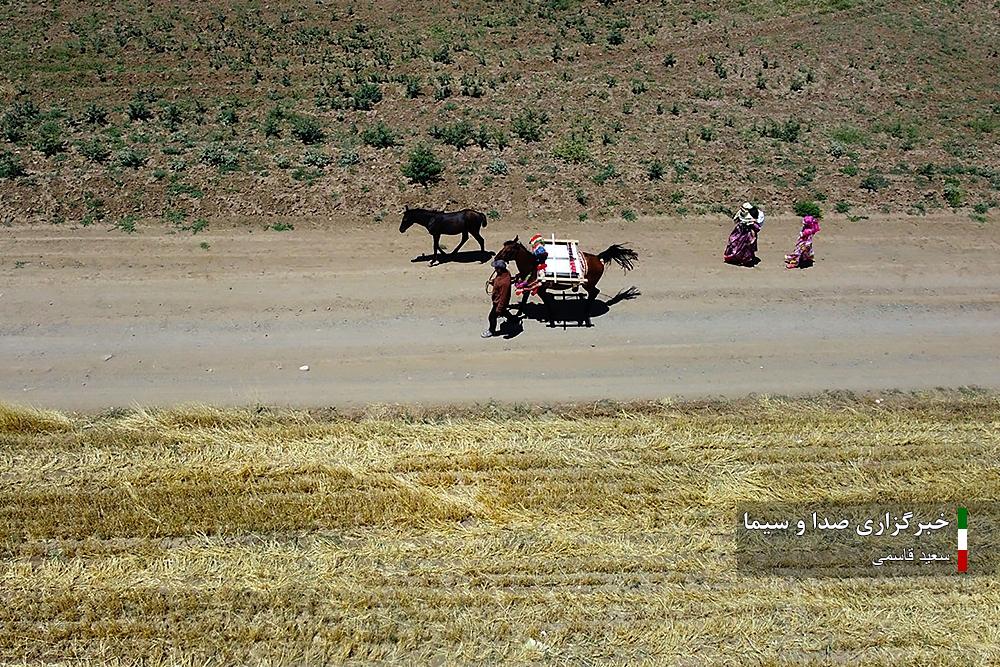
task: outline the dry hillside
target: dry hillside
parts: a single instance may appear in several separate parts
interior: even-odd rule
[[[111,224],[126,231],[157,222],[196,232],[219,215],[238,219],[296,215],[319,219],[394,220],[403,204],[472,205],[496,215],[557,215],[598,220],[636,214],[680,215],[720,211],[752,196],[773,211],[790,210],[794,201],[815,199],[829,214],[918,213],[949,207],[986,220],[1000,187],[999,8],[994,0],[914,2],[895,0],[660,2],[537,0],[506,2],[174,2],[63,3],[16,0],[0,5],[4,62],[0,79],[0,223]],[[425,190],[401,172],[419,146],[429,148],[444,170]]]

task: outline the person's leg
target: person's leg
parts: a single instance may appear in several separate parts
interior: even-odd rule
[[[492,306],[488,317],[489,325],[489,332],[494,335],[498,334],[497,333],[497,326],[498,314],[495,306]]]

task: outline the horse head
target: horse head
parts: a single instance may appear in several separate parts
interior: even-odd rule
[[[523,247],[520,243],[516,235],[515,238],[504,242],[502,247],[495,255],[496,259],[500,259],[509,262],[515,260],[519,247]]]
[[[409,227],[413,225],[417,221],[416,214],[416,209],[412,210],[406,205],[399,229],[400,233],[405,233]]]

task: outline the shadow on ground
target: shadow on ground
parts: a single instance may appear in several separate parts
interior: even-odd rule
[[[485,263],[493,257],[494,253],[487,251],[461,251],[457,253],[446,253],[443,255],[438,255],[436,262],[434,255],[430,254],[419,255],[411,260],[412,263],[428,262],[433,265],[452,263],[475,263],[473,262]]]
[[[576,293],[569,291],[565,292],[566,297],[556,296],[552,300],[555,324],[564,328],[571,326],[586,326],[586,293],[582,290]],[[638,298],[642,293],[633,286],[619,291],[614,297],[604,300],[599,298],[594,302],[591,313],[591,318],[595,318],[605,315],[618,303]],[[548,324],[548,316],[545,305],[535,297],[521,307],[519,303],[512,304],[511,309],[519,312],[523,317]]]

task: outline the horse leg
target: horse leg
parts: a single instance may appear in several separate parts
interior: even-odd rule
[[[481,248],[481,252],[485,252],[485,244],[484,239],[481,235],[479,229],[475,230],[472,230],[472,234],[475,239],[479,242]]]
[[[586,303],[586,327],[593,327],[591,319],[593,305],[600,291],[595,285],[588,285],[590,284],[584,286],[588,294],[588,297]]]
[[[438,261],[438,254],[445,255],[444,251],[440,247],[440,234],[433,234],[433,245],[432,258],[431,262],[432,264]]]
[[[461,241],[452,252],[452,254],[456,254],[468,239],[469,235],[467,231],[462,231],[462,237]]]

